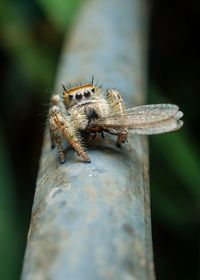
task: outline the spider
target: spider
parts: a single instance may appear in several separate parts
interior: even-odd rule
[[[48,124],[51,138],[52,146],[56,146],[59,154],[61,163],[65,163],[65,154],[63,146],[63,136],[67,141],[75,150],[80,157],[86,162],[90,163],[91,161],[82,144],[85,135],[96,135],[96,133],[100,133],[107,132],[111,134],[117,135],[117,146],[120,147],[127,139],[129,133],[138,134],[145,134],[145,135],[162,133],[177,130],[183,125],[183,121],[179,119],[184,115],[175,104],[162,104],[144,105],[127,109],[119,92],[115,89],[107,89],[106,91],[94,84],[94,80],[93,77],[91,82],[78,85],[71,87],[66,87],[63,84],[63,96],[55,95],[51,96],[51,105],[48,116]]]

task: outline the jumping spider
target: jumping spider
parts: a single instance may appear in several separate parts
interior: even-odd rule
[[[52,96],[51,101],[52,106],[50,108],[48,122],[52,144],[55,144],[59,153],[61,163],[65,162],[65,155],[62,140],[63,136],[68,142],[82,158],[86,162],[92,162],[82,146],[83,135],[94,135],[92,134],[107,132],[111,134],[117,135],[117,146],[119,146],[127,140],[128,133],[139,134],[157,134],[177,130],[183,125],[183,121],[179,119],[183,116],[183,114],[176,105],[170,104],[145,105],[132,108],[126,109],[122,98],[119,92],[114,89],[109,89],[105,92],[99,87],[95,85],[92,78],[92,82],[67,88],[63,85],[63,96],[55,95]]]

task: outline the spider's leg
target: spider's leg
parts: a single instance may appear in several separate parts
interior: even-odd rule
[[[60,135],[61,133],[68,142],[76,151],[83,159],[84,161],[89,162],[90,162],[90,158],[89,157],[84,150],[78,137],[76,131],[75,126],[74,128],[73,123],[71,120],[70,116],[63,112],[60,106],[56,105],[52,106],[49,112],[49,126],[52,136],[53,134],[54,141],[59,152],[61,161],[62,163],[64,159],[64,153],[61,139]]]
[[[50,137],[51,149],[54,149],[55,147],[54,133],[55,132],[51,131],[50,127],[49,129]]]
[[[62,142],[62,138],[59,130],[57,127],[57,126],[54,125],[52,121],[51,122],[50,120],[49,125],[52,140],[52,142],[53,140],[52,145],[56,146],[57,149],[59,153],[60,157],[61,164],[62,163],[66,162],[65,161],[65,155],[63,146]]]
[[[63,135],[70,145],[76,150],[77,154],[83,158],[83,160],[89,163],[91,162],[90,158],[89,157],[82,146],[80,140],[77,136],[75,132],[70,130],[72,129],[68,126],[67,121],[62,122],[62,120],[60,123],[60,120],[56,120],[57,124],[60,126],[60,130],[61,130]]]
[[[125,113],[126,111],[124,103],[122,98],[120,94],[117,90],[112,89],[108,89],[107,92],[107,96],[106,94],[107,100],[113,113],[114,114]],[[119,148],[123,142],[124,144],[127,139],[128,135],[128,134],[125,130],[124,132],[121,132],[118,134],[117,145]]]
[[[65,160],[65,156],[64,149],[62,143],[62,138],[61,133],[58,126],[57,125],[54,120],[55,115],[59,113],[60,113],[61,109],[59,106],[56,105],[52,106],[49,112],[49,128],[51,141],[51,145],[52,149],[55,145],[59,153],[60,157],[61,164],[62,162],[63,164]]]

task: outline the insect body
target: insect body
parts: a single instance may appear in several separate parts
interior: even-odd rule
[[[82,143],[83,135],[91,135],[100,132],[106,132],[117,135],[117,146],[119,146],[125,142],[129,133],[150,135],[151,134],[157,134],[177,130],[183,125],[183,121],[179,119],[183,116],[183,114],[176,105],[168,104],[145,105],[132,108],[126,109],[122,98],[118,91],[113,89],[108,89],[105,93],[101,88],[96,86],[92,81],[91,83],[79,85],[74,87],[67,88],[63,85],[63,97],[54,94],[51,99],[52,106],[49,111],[49,117],[48,122],[52,143],[56,145],[60,156],[61,163],[65,162],[65,155],[63,145],[63,136],[82,158],[85,162],[90,162],[90,158],[85,151]]]

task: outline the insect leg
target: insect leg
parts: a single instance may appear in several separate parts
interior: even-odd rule
[[[126,112],[125,106],[122,98],[118,91],[113,89],[108,89],[107,92],[107,100],[113,113],[115,114],[124,113]],[[128,133],[124,131],[125,132],[121,132],[118,134],[117,145],[119,148],[123,142],[124,143],[127,139]]]

